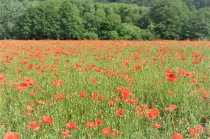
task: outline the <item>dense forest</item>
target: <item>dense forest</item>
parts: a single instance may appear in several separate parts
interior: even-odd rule
[[[210,39],[210,0],[0,0],[0,39],[24,39],[29,40],[34,39],[38,40],[45,39],[57,39],[64,40],[68,39],[77,40],[85,39],[116,40],[152,40],[156,39],[177,40],[199,40],[197,39],[206,40]]]

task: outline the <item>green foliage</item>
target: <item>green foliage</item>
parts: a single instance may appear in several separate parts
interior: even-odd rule
[[[210,6],[210,0],[178,0],[174,1],[170,0],[97,0],[7,0],[9,1],[1,0],[0,3],[0,39],[59,39],[63,40],[70,39],[100,39],[105,40],[112,39],[139,40],[168,39],[166,40],[205,39],[210,39],[209,19],[209,9],[201,7]]]
[[[82,20],[79,16],[79,11],[76,5],[73,4],[67,1],[64,1],[61,5],[59,12],[60,16],[60,23],[61,39],[81,39],[82,37],[83,28],[82,24]]]
[[[151,40],[155,39],[155,37],[153,33],[149,30],[142,29],[141,32],[142,41],[143,40]]]
[[[84,34],[83,39],[92,40],[97,40],[98,39],[98,35],[96,33],[92,32],[87,32],[85,33]]]
[[[16,36],[16,27],[15,27],[17,20],[18,22],[18,17],[22,15],[24,12],[26,7],[24,7],[23,3],[17,2],[12,2],[11,0],[11,2],[0,4],[0,22],[2,30],[0,34],[1,34],[0,38],[3,39],[14,39]],[[2,37],[2,33],[3,35],[5,37]]]
[[[139,15],[140,9],[140,7],[136,5],[134,5],[122,4],[120,8],[120,15],[122,19],[123,24],[124,23],[127,23],[136,25],[138,22],[140,18],[140,13]]]
[[[119,28],[120,39],[127,40],[140,40],[141,38],[141,32],[140,28],[133,25],[127,23],[123,23]]]
[[[150,16],[152,20],[155,24],[155,28],[154,29],[156,34],[160,35],[160,38],[163,39],[167,39],[171,40],[176,39],[180,39],[180,37],[184,21],[187,20],[187,17],[189,13],[189,9],[188,8],[184,2],[180,0],[173,1],[169,0],[159,0],[151,7],[151,11]]]
[[[5,37],[5,32],[4,28],[2,24],[0,24],[0,39],[4,39]]]
[[[117,31],[116,33],[117,28],[120,24],[121,23],[121,19],[119,15],[112,13],[108,13],[108,14],[105,20],[102,21],[98,30],[99,30],[99,35],[100,39],[106,39],[104,40],[109,39],[117,39],[118,35]]]
[[[185,26],[183,30],[184,40],[185,38],[193,40],[202,39],[210,39],[210,8],[202,8],[198,10],[191,14],[189,21],[185,24]]]

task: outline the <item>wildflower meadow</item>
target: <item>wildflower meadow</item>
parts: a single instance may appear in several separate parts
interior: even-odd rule
[[[71,138],[92,139],[103,138],[110,139],[114,138],[131,139],[188,139],[192,138],[201,139],[210,139],[210,41],[49,41],[7,41],[0,41],[0,138],[7,139],[56,139]]]

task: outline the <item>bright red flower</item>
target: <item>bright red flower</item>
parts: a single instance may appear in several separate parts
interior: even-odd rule
[[[40,127],[38,123],[39,122],[34,121],[30,123],[25,127],[30,128],[31,128],[36,131],[40,129]]]
[[[144,114],[143,113],[141,110],[137,110],[137,116],[140,117]]]
[[[95,121],[95,125],[98,126],[100,126],[102,123],[102,119],[101,118],[97,118]]]
[[[2,74],[0,74],[0,81],[2,81],[6,79],[6,75]]]
[[[32,93],[31,91],[30,96],[35,97],[36,95],[33,91]]]
[[[78,130],[76,123],[72,122],[68,122],[70,123],[66,123],[66,127],[70,129]]]
[[[118,92],[121,92],[122,90],[122,88],[116,88],[117,93]]]
[[[129,88],[124,88],[121,92],[123,102],[124,101],[128,101],[129,97],[132,96],[132,93],[130,93]]]
[[[42,116],[41,119],[44,123],[48,124],[52,124],[54,120],[53,119],[53,118],[46,116]]]
[[[103,102],[104,96],[103,95],[100,95],[97,100],[101,102],[102,100]]]
[[[94,124],[95,126],[94,122],[87,122],[86,125],[86,127],[90,129],[90,128],[94,128]]]
[[[20,73],[23,71],[20,69],[16,70]]]
[[[110,128],[103,128],[102,131],[103,134],[107,136],[111,134],[111,132],[112,132]]]
[[[33,110],[33,106],[32,105],[28,105],[26,109],[29,111]]]
[[[43,105],[45,102],[41,100],[40,100],[36,102],[38,103],[36,104]]]
[[[199,125],[196,126],[196,130],[199,132],[204,132],[204,130],[203,126],[199,124]]]
[[[28,64],[28,69],[32,69],[33,68],[33,64],[31,63]]]
[[[142,104],[140,107],[143,109],[148,109],[148,108],[147,104]]]
[[[58,79],[58,83],[61,85],[64,84],[64,81],[60,79],[59,81]]]
[[[171,73],[167,73],[167,77],[166,75],[167,80],[173,82],[177,80],[177,78],[176,74],[169,72]]]
[[[20,83],[20,87],[22,87],[28,89],[30,86],[29,82],[25,81],[21,84]]]
[[[112,131],[112,136],[117,136],[119,133],[120,132],[116,129]]]
[[[68,130],[64,131],[60,131],[60,135],[64,136],[65,137],[70,137],[70,131]]]
[[[91,82],[95,84],[97,83],[97,80],[93,78],[91,78]]]
[[[153,120],[151,119],[155,119],[158,115],[159,117],[160,112],[159,114],[159,111],[155,108],[152,109],[151,108],[148,114],[148,119]]]
[[[183,139],[182,135],[176,132],[174,132],[173,139]]]
[[[120,117],[124,115],[124,110],[122,109],[118,109],[117,112],[117,116]]]
[[[58,81],[54,81],[53,80],[52,85],[56,87],[57,85],[58,87],[59,83]]]
[[[154,123],[153,126],[154,128],[158,128],[158,129],[162,127],[161,124],[157,123]]]
[[[176,110],[177,106],[172,104],[167,108],[165,108],[165,110],[170,112],[174,111],[175,108]]]
[[[137,65],[134,67],[134,70],[141,70],[141,66]]]
[[[176,94],[172,91],[169,91],[168,94],[172,95]]]
[[[196,65],[200,63],[199,61],[195,60],[191,62],[193,63],[192,64]]]
[[[4,139],[20,139],[20,137],[17,133],[13,132],[8,132],[4,135]]]
[[[92,95],[92,99],[96,99],[97,97],[97,92],[94,92]]]
[[[80,96],[84,98],[88,97],[88,95],[84,92],[80,92]]]
[[[64,99],[63,98],[62,94],[55,94],[55,99],[60,100]]]
[[[189,132],[192,137],[198,137],[199,135],[197,131],[195,130],[197,129],[190,129]]]
[[[116,103],[112,100],[109,100],[108,103],[109,106],[114,106],[115,104]]]
[[[130,100],[130,104],[132,105],[136,105],[138,102],[138,100]]]

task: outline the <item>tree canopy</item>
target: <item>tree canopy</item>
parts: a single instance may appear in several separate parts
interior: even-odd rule
[[[210,0],[0,0],[0,39],[58,39],[65,40],[71,39],[75,40],[80,39],[90,39],[113,40],[149,40],[156,39],[179,40],[192,39],[190,40],[205,39],[210,39]]]

